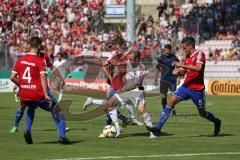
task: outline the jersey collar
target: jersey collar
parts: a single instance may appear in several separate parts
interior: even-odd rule
[[[26,54],[32,55],[36,55],[38,54],[34,53],[29,52],[29,53]]]
[[[198,51],[199,53],[199,50],[197,50],[189,57],[193,57]]]

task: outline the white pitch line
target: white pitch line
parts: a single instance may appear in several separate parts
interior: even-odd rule
[[[169,157],[186,157],[199,156],[203,156],[220,155],[240,155],[240,152],[214,152],[212,153],[194,153],[178,154],[171,154],[155,155],[150,155],[134,156],[114,156],[98,157],[94,157],[78,158],[72,158],[56,159],[50,159],[53,160],[91,160],[108,159],[120,159],[137,158],[152,158]],[[48,160],[50,160],[49,158]]]

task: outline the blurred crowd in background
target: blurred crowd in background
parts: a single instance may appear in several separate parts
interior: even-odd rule
[[[44,49],[53,61],[59,52],[66,57],[78,55],[92,50],[95,54],[102,52],[108,51],[108,42],[117,34],[121,34],[126,40],[126,29],[119,29],[117,32],[110,29],[104,29],[100,31],[95,30],[90,27],[96,16],[102,9],[107,1],[103,0],[56,0],[58,1],[50,0],[46,1],[34,0],[0,0],[0,44],[7,44],[9,47],[9,56],[15,61],[18,56],[24,54],[28,51],[28,39],[32,36],[42,36]],[[197,40],[198,46],[208,40],[226,40],[231,41],[231,47],[227,49],[217,48],[207,50],[208,60],[240,60],[240,9],[240,1],[233,1],[229,0],[228,3],[218,2],[211,4],[199,5],[190,1],[186,1],[184,5],[180,6],[169,3],[161,3],[156,8],[153,14],[158,14],[158,19],[154,19],[151,15],[147,17],[143,15],[136,25],[136,40],[131,45],[132,49],[139,50],[144,58],[149,61],[161,54],[162,49],[165,44],[171,44],[175,53],[180,57],[182,56],[180,45],[180,41],[187,35],[193,35]]]

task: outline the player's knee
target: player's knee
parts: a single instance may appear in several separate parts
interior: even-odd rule
[[[173,109],[174,107],[177,103],[181,101],[182,100],[175,96],[172,96],[170,100],[169,100],[167,104],[168,104],[168,106],[172,107]]]
[[[206,115],[206,111],[204,110],[199,109],[198,111],[200,116],[203,117],[207,116]]]
[[[18,105],[18,110],[24,111],[26,107],[27,106],[22,103],[20,103],[19,107]]]
[[[112,103],[109,101],[107,101],[105,106],[104,111],[107,112],[112,108]]]
[[[61,106],[60,108],[59,104],[57,104],[54,109],[54,111],[57,115],[58,114],[62,112]]]
[[[108,109],[107,102],[104,108],[104,112],[106,112],[107,114],[108,110]]]
[[[145,113],[145,103],[144,102],[140,102],[138,106],[138,109],[141,114]]]
[[[175,102],[170,100],[167,104],[169,107],[173,108],[174,107],[176,103]]]

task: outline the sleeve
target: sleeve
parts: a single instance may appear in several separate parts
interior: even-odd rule
[[[205,64],[205,54],[201,51],[200,50],[197,56],[196,62],[199,63],[203,64],[204,62]]]
[[[179,58],[175,55],[175,61],[180,62]]]
[[[44,58],[46,62],[47,67],[50,68],[53,66],[53,65],[50,60],[49,55],[48,57],[47,53],[44,53]]]
[[[13,74],[14,73],[18,73],[19,71],[19,60],[17,60],[17,61],[14,65],[12,69]]]
[[[39,70],[40,74],[47,74],[46,66],[46,62],[42,59],[39,63]]]
[[[157,61],[156,68],[159,69],[162,65],[162,57],[160,57]]]
[[[116,55],[116,52],[115,52],[107,59],[106,63],[109,64],[111,63]]]

